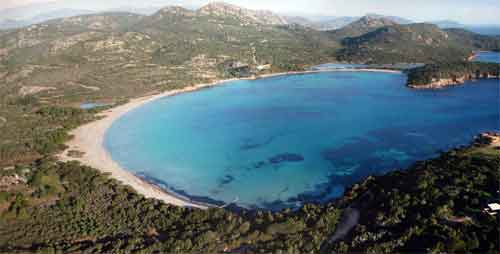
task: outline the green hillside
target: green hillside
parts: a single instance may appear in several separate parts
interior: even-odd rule
[[[380,28],[390,26],[394,26],[399,24],[390,19],[382,17],[365,16],[339,29],[331,31],[330,32],[333,38],[338,40],[342,40],[348,38],[357,37],[374,31]]]
[[[461,45],[476,49],[477,50],[484,50],[488,51],[489,50],[495,51],[496,50],[500,50],[500,38],[498,35],[497,37],[487,36],[468,31],[469,30],[455,28],[445,29],[445,30],[449,35],[451,39],[455,41]]]
[[[9,165],[13,162],[33,159],[44,155],[33,148],[35,142],[59,125],[39,124],[38,109],[51,106],[72,107],[87,101],[96,101],[111,104],[119,103],[134,97],[240,75],[227,69],[228,64],[235,63],[248,67],[249,71],[259,73],[255,70],[257,65],[270,63],[272,67],[268,72],[303,70],[306,66],[335,61],[370,63],[431,62],[459,62],[468,57],[473,49],[497,49],[500,39],[452,29],[444,31],[433,25],[425,24],[399,25],[388,19],[367,16],[339,30],[327,32],[318,31],[298,25],[288,25],[277,15],[263,11],[252,11],[229,5],[216,3],[195,11],[177,7],[167,7],[150,16],[144,16],[127,13],[103,13],[53,20],[44,23],[10,31],[3,31],[0,36],[0,117],[8,119],[7,123],[1,125],[0,138],[5,141],[0,150],[0,164]]]
[[[258,211],[234,213],[223,209],[193,210],[168,205],[140,196],[131,189],[122,185],[90,168],[74,163],[56,163],[50,160],[42,160],[35,163],[1,171],[3,179],[17,175],[28,182],[20,181],[7,187],[0,185],[0,251],[11,253],[253,253],[351,253],[355,252],[384,253],[416,252],[453,253],[475,252],[482,253],[494,252],[499,231],[495,217],[483,213],[481,208],[495,197],[498,186],[500,159],[500,151],[488,145],[476,145],[472,147],[452,151],[430,161],[418,164],[405,171],[397,171],[384,176],[372,177],[352,187],[341,200],[324,205],[307,205],[296,211],[287,210],[277,213]],[[359,224],[341,240],[335,238],[335,231],[351,213],[359,213]]]
[[[132,97],[232,77],[227,75],[223,67],[227,61],[235,61],[247,64],[252,68],[259,64],[271,63],[273,72],[292,70],[301,70],[306,66],[333,61],[338,42],[329,40],[324,33],[298,26],[278,26],[255,23],[242,24],[239,16],[216,16],[206,12],[202,14],[179,8],[166,8],[151,16],[147,17],[123,13],[109,13],[76,17],[51,21],[9,32],[0,37],[0,79],[2,83],[0,104],[9,106],[0,107],[0,116],[9,119],[8,123],[0,127],[7,129],[0,134],[5,143],[1,148],[0,164],[10,164],[24,158],[28,161],[43,155],[31,148],[39,136],[44,136],[52,128],[46,125],[34,134],[25,130],[29,126],[39,126],[36,112],[42,107],[55,105],[64,106],[73,106],[86,101],[98,101],[114,104]]]
[[[232,212],[221,208],[206,211],[175,207],[145,198],[94,169],[75,163],[56,162],[54,156],[70,138],[69,131],[98,117],[97,113],[136,97],[237,76],[236,71],[227,69],[234,62],[257,74],[304,69],[312,65],[337,61],[369,63],[387,63],[416,62],[430,64],[409,72],[409,82],[417,84],[439,78],[454,78],[464,74],[492,74],[498,66],[464,63],[473,50],[499,49],[499,37],[488,37],[457,29],[442,30],[431,24],[398,25],[393,22],[373,17],[362,19],[338,31],[318,31],[298,25],[287,24],[277,15],[264,11],[254,11],[219,3],[195,11],[169,6],[150,16],[121,13],[103,13],[55,20],[14,30],[0,31],[0,252],[13,253],[338,253],[358,252],[393,253],[408,251],[443,253],[495,252],[494,242],[499,233],[496,218],[487,216],[480,211],[496,194],[500,153],[498,148],[482,145],[452,151],[432,160],[415,165],[407,171],[371,178],[352,187],[344,198],[325,205],[307,205],[297,211],[286,210],[279,213],[252,211]],[[359,225],[340,242],[333,237],[345,214],[359,211]],[[109,105],[90,110],[78,109],[83,102],[101,102]],[[256,65],[271,63],[272,69],[258,73]]]
[[[446,32],[434,25],[421,23],[423,24],[397,25],[384,27],[358,37],[350,38],[346,38],[343,42],[344,48],[339,51],[338,58],[345,61],[363,62],[370,63],[390,63],[405,62],[409,63],[420,62],[422,63],[466,60],[477,46],[488,46],[483,44],[477,45],[466,44],[461,41],[455,39]]]
[[[486,78],[500,78],[500,64],[490,63],[464,62],[451,62],[449,63],[445,63],[429,64],[425,66],[413,69],[408,72],[408,85],[416,88],[420,87],[424,87],[440,81],[448,79],[458,84],[467,80]]]

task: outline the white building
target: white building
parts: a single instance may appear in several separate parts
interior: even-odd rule
[[[267,70],[271,69],[271,64],[264,64],[266,65],[261,65],[257,66],[257,70],[260,71]]]
[[[484,209],[484,213],[485,212],[493,216],[497,214],[499,211],[500,213],[500,204],[496,203],[490,203],[492,204],[488,204],[488,207]]]

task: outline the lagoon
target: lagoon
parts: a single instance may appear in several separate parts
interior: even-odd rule
[[[341,195],[346,187],[369,176],[407,167],[417,161],[437,156],[440,152],[469,142],[473,136],[481,132],[499,129],[499,80],[485,80],[441,90],[412,90],[405,86],[406,78],[405,74],[365,72],[326,72],[322,73],[282,76],[256,80],[241,80],[217,87],[160,99],[129,112],[113,124],[105,137],[105,146],[112,156],[121,166],[170,190],[197,200],[218,203],[234,202],[241,207],[275,209],[300,206],[305,202],[325,202]]]

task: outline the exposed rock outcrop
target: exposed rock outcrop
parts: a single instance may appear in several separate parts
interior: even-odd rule
[[[199,9],[198,12],[201,15],[227,16],[232,16],[237,18],[245,22],[262,24],[269,25],[283,25],[288,24],[285,18],[275,14],[275,13],[269,11],[257,10],[252,10],[229,4],[221,2],[215,2],[207,5]]]
[[[453,79],[448,78],[446,79],[433,79],[431,83],[425,84],[408,84],[408,87],[415,89],[440,89],[452,86],[462,85],[463,84],[467,81],[475,81],[479,79],[498,79],[498,77],[497,76],[489,75],[485,75],[474,79],[474,75],[467,75],[462,77]]]

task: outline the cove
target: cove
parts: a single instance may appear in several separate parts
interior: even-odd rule
[[[406,75],[396,73],[354,72],[325,72],[321,73],[282,76],[256,80],[241,80],[217,87],[160,99],[129,112],[112,125],[105,136],[105,146],[114,160],[124,168],[158,183],[163,187],[196,200],[218,203],[235,202],[239,207],[275,209],[300,206],[305,202],[325,202],[343,194],[345,188],[369,176],[407,167],[416,162],[436,156],[442,151],[468,143],[473,136],[481,132],[499,129],[499,80],[483,80],[441,90],[413,90],[406,87]]]
[[[480,62],[495,63],[500,63],[500,52],[482,51],[478,52],[477,52],[474,58],[474,61]]]

